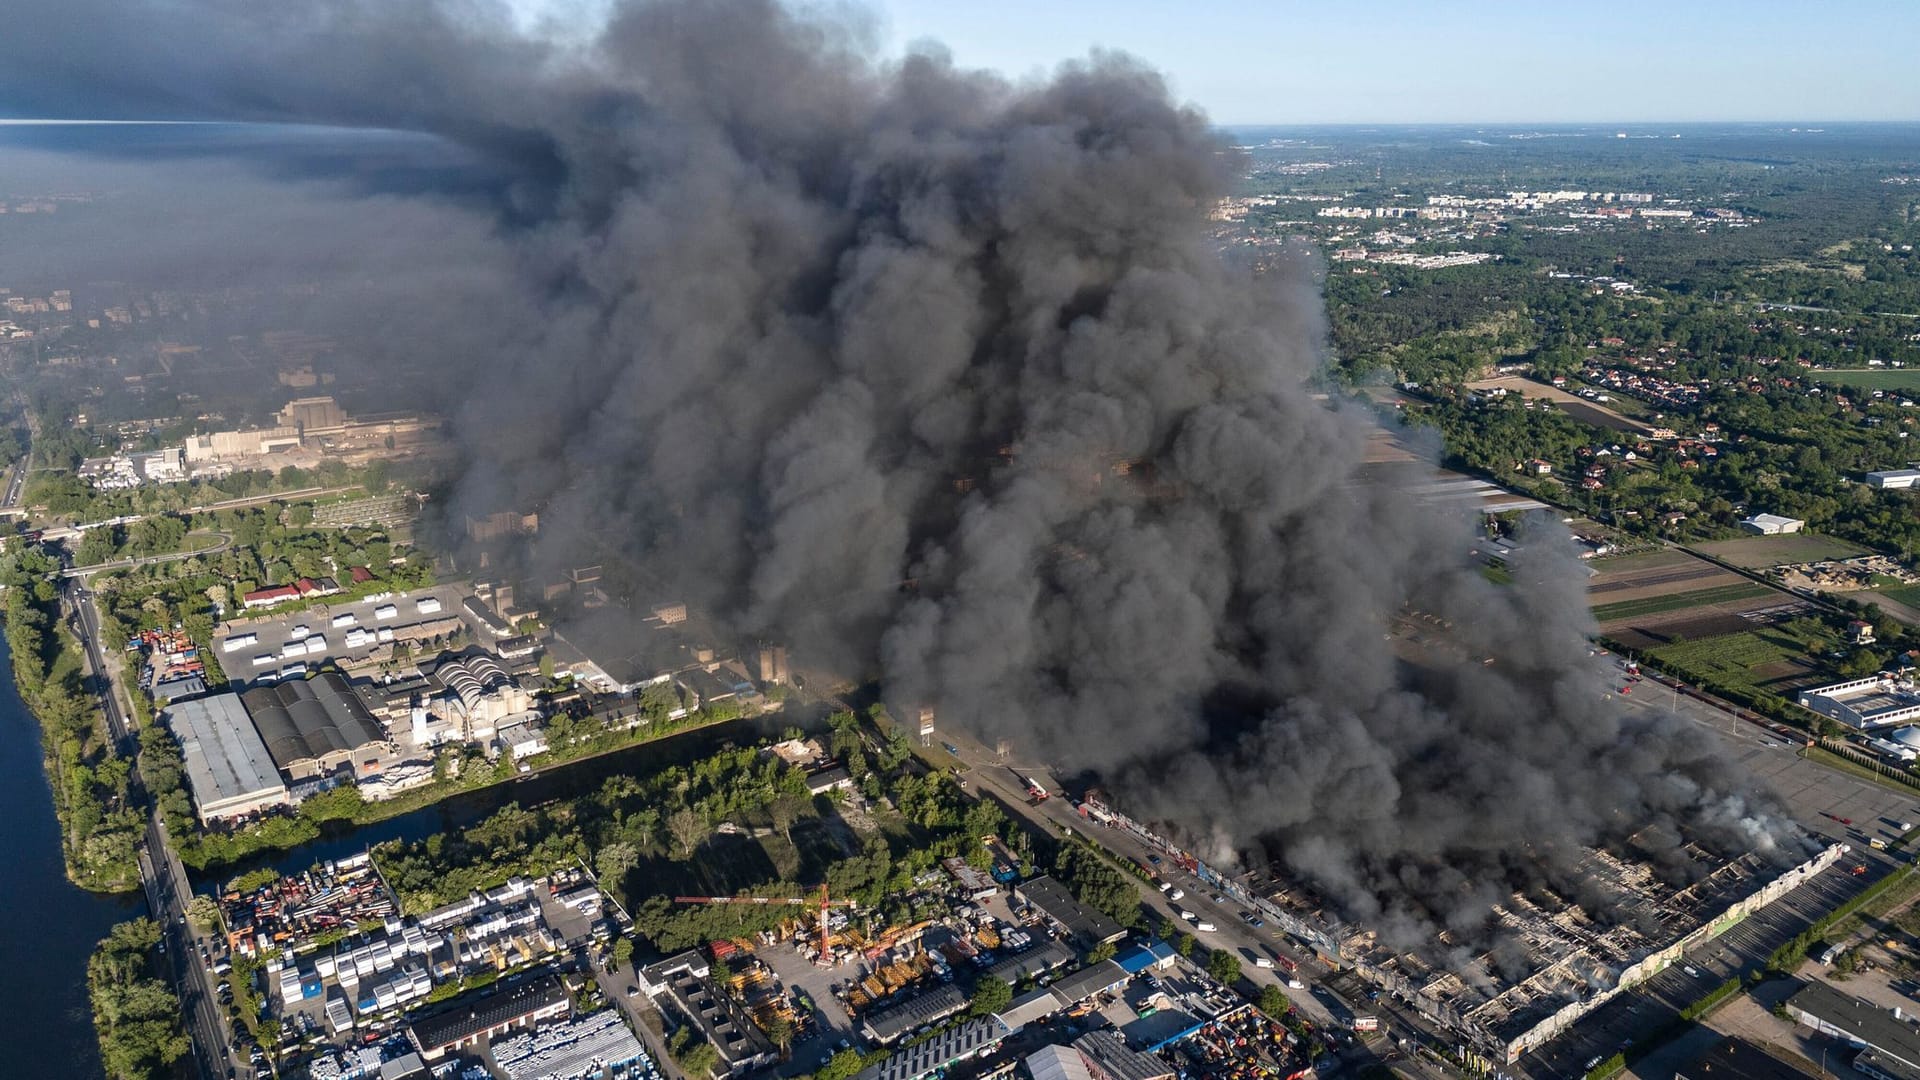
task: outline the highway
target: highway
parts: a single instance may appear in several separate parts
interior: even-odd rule
[[[225,943],[199,938],[186,920],[186,906],[193,895],[187,874],[168,844],[157,808],[150,810],[148,826],[138,856],[143,886],[153,917],[161,924],[166,954],[171,960],[175,983],[185,1014],[183,1019],[195,1049],[196,1075],[203,1080],[254,1076],[245,1063],[231,1061],[232,1042],[225,1009],[218,1003],[212,978],[200,946],[223,952]],[[76,582],[65,589],[70,614],[69,625],[83,646],[91,687],[100,701],[118,751],[132,761],[137,753],[134,733],[101,650],[98,611],[85,584]],[[139,784],[137,769],[133,777],[134,786]]]

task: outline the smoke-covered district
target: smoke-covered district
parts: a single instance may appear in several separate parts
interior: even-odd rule
[[[399,129],[444,138],[488,165],[491,182],[379,195],[380,215],[408,205],[459,230],[458,263],[403,285],[435,332],[397,325],[442,371],[466,454],[456,508],[539,507],[540,559],[555,566],[612,555],[644,568],[661,592],[625,601],[684,600],[738,633],[787,642],[807,665],[880,678],[886,700],[1099,778],[1136,816],[1166,821],[1223,858],[1269,859],[1401,945],[1480,939],[1490,906],[1517,889],[1550,888],[1605,911],[1605,897],[1575,870],[1580,851],[1667,824],[1720,851],[1766,850],[1785,832],[1701,737],[1672,721],[1627,718],[1605,702],[1578,572],[1547,543],[1530,544],[1512,587],[1489,584],[1467,560],[1471,522],[1397,489],[1363,467],[1372,414],[1314,390],[1327,345],[1313,253],[1253,263],[1215,245],[1207,216],[1237,175],[1236,154],[1140,60],[1099,54],[1024,83],[959,69],[934,47],[883,60],[859,12],[796,14],[764,0],[616,3],[602,22],[520,29],[507,11],[478,3],[328,1],[301,5],[83,0],[14,17],[0,40],[0,99],[12,113],[272,121]],[[1449,621],[1457,662],[1412,664],[1396,654],[1390,623],[1409,608]]]

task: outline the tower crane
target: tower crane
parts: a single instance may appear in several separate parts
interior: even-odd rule
[[[853,907],[854,901],[830,898],[828,887],[823,882],[817,896],[801,897],[768,897],[746,896],[723,897],[703,896],[678,896],[673,899],[675,903],[729,905],[759,905],[818,906],[820,946],[818,963],[825,968],[832,965],[830,942],[829,911],[835,907]]]

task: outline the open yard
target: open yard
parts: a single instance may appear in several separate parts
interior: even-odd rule
[[[1522,397],[1550,401],[1575,418],[1592,425],[1643,436],[1652,430],[1646,423],[1628,417],[1606,404],[1594,402],[1546,383],[1519,376],[1500,376],[1467,383],[1470,389],[1484,390],[1498,388]]]
[[[1885,390],[1920,391],[1920,368],[1892,369],[1869,368],[1865,369],[1813,369],[1806,373],[1817,381],[1859,388]]]
[[[1851,558],[1865,553],[1861,548],[1833,538],[1804,532],[1796,534],[1769,536],[1756,536],[1696,545],[1700,551],[1722,561],[1747,569],[1764,569],[1774,566]]]

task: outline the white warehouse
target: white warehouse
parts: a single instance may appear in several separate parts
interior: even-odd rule
[[[1798,703],[1803,707],[1858,730],[1862,730],[1909,722],[1920,716],[1920,689],[1911,682],[1882,674],[1804,691],[1799,695]]]
[[[1888,490],[1913,488],[1920,479],[1920,469],[1894,470],[1870,472],[1866,474],[1866,483],[1871,487]]]

